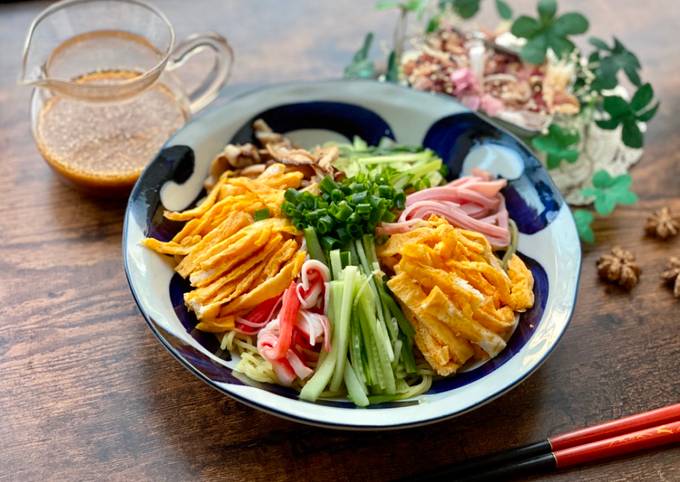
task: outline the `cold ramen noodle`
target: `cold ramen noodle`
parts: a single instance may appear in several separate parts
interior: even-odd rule
[[[259,120],[254,125],[258,145],[229,145],[214,159],[206,184],[207,196],[195,207],[183,212],[165,212],[165,218],[186,223],[168,243],[149,238],[143,241],[149,249],[176,258],[175,270],[192,284],[183,301],[198,319],[197,329],[217,335],[222,347],[241,357],[235,369],[253,380],[294,387],[304,400],[345,396],[359,406],[414,397],[429,390],[433,377],[451,376],[470,364],[492,358],[502,351],[518,320],[517,314],[533,306],[533,276],[515,252],[516,236],[501,191],[506,182],[480,170],[446,184],[441,160],[430,150],[384,143],[368,147],[360,138],[347,145],[329,143],[311,150],[300,149]]]

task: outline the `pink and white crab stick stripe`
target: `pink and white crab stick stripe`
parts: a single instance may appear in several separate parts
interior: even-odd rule
[[[314,347],[318,341],[323,341],[323,350],[329,352],[331,347],[330,342],[330,323],[326,315],[310,312],[306,310],[301,310],[297,318],[296,326],[309,340],[309,345]]]
[[[301,282],[297,284],[293,283],[282,296],[282,306],[280,312],[259,331],[257,341],[258,352],[270,362],[280,383],[290,386],[296,377],[303,380],[309,377],[314,371],[303,362],[304,353],[291,345],[296,331],[300,332],[309,342],[309,347],[313,347],[319,342],[323,340],[322,350],[330,351],[330,324],[327,315],[310,311],[312,309],[326,309],[327,301],[325,295],[323,299],[321,295],[327,293],[327,284],[330,279],[330,272],[324,264],[314,260],[307,260],[303,265],[301,271]],[[319,306],[321,300],[324,306]]]
[[[309,309],[317,305],[320,295],[326,292],[326,285],[330,280],[330,272],[327,266],[317,260],[310,259],[305,261],[302,267],[300,276],[301,281],[297,286],[297,295],[303,309]],[[327,304],[324,296],[324,305]]]

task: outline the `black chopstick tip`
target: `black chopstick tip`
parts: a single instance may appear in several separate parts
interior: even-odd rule
[[[445,480],[461,482],[474,482],[491,481],[508,480],[520,476],[533,475],[555,471],[557,468],[557,462],[552,452],[547,454],[539,455],[529,459],[516,461],[508,464],[494,467],[486,471],[481,471],[476,474],[468,474],[467,476],[459,477],[441,478],[435,480]]]
[[[548,440],[538,442],[475,458],[455,464],[443,466],[432,471],[422,474],[418,474],[401,479],[396,482],[423,482],[443,480],[462,480],[466,477],[486,472],[500,466],[511,465],[516,462],[531,459],[543,455],[551,455],[551,446]]]

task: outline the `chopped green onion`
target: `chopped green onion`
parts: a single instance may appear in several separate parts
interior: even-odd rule
[[[296,209],[294,205],[290,203],[284,203],[282,206],[282,210],[283,214],[289,217],[293,218],[296,212]]]
[[[395,195],[394,199],[395,207],[400,210],[403,210],[405,206],[406,197],[404,193],[400,192]]]
[[[289,202],[292,203],[296,202],[296,201],[299,197],[299,192],[294,189],[290,188],[288,189],[287,189],[284,195],[284,199]]]
[[[321,181],[319,184],[321,191],[328,193],[330,193],[335,189],[336,185],[334,181],[328,176],[325,176]]]
[[[394,189],[389,186],[384,185],[380,185],[378,188],[378,192],[380,196],[384,198],[391,199],[394,195]]]
[[[382,176],[364,173],[335,182],[329,175],[320,180],[320,195],[316,196],[307,191],[296,192],[292,189],[286,192],[282,212],[289,217],[297,228],[313,227],[321,238],[320,243],[324,249],[333,249],[339,244],[345,244],[354,239],[358,239],[365,234],[374,234],[376,228],[380,222],[393,222],[396,218],[396,209],[403,209],[405,202],[405,194],[391,185],[393,167],[389,167]],[[338,241],[334,243],[329,239],[324,242],[325,235]]]
[[[370,203],[358,203],[355,209],[355,212],[362,215],[366,214],[370,214],[372,208],[370,204]]]
[[[347,201],[343,200],[337,206],[338,210],[335,216],[338,220],[345,221],[351,216],[353,211],[351,207]]]
[[[361,192],[356,192],[350,196],[350,202],[355,205],[357,204],[364,203],[367,199],[368,195],[368,191],[359,191]]]
[[[341,242],[345,243],[351,240],[351,236],[348,231],[346,227],[341,227],[336,230],[338,236]]]
[[[270,213],[268,208],[266,206],[265,208],[258,210],[254,212],[253,217],[254,221],[259,221],[267,219],[270,217]]]
[[[350,190],[354,193],[357,193],[365,190],[366,186],[362,183],[358,182],[354,182],[349,185]]]
[[[348,224],[347,226],[347,230],[350,236],[350,237],[355,239],[360,237],[362,234],[362,230],[360,226],[356,223],[354,224]]]
[[[321,240],[320,241],[324,251],[330,251],[339,247],[340,243],[339,240],[331,236],[322,236]]]
[[[317,230],[322,234],[327,234],[332,230],[333,226],[333,220],[329,215],[324,215],[318,219],[317,224]]]
[[[382,217],[382,219],[383,221],[388,223],[393,222],[396,220],[396,215],[393,213],[389,211],[386,211]]]

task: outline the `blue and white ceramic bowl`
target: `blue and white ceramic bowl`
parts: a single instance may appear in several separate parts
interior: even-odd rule
[[[125,219],[123,242],[125,268],[132,293],[151,330],[177,360],[212,387],[247,404],[282,417],[310,424],[353,429],[381,429],[414,426],[453,417],[490,401],[517,385],[535,371],[554,349],[568,325],[574,307],[581,261],[580,243],[569,209],[541,164],[519,140],[447,97],[432,95],[382,83],[366,81],[333,81],[275,86],[246,94],[193,120],[175,135],[143,173],[131,195]],[[182,294],[189,286],[173,271],[171,261],[139,245],[146,235],[168,241],[181,226],[163,219],[163,209],[183,210],[202,196],[202,185],[212,159],[228,142],[252,142],[251,122],[262,117],[275,131],[287,134],[299,144],[309,146],[332,139],[348,140],[357,135],[374,144],[386,135],[403,144],[422,144],[435,150],[448,165],[452,179],[478,165],[509,180],[504,192],[509,212],[519,227],[519,250],[535,276],[535,307],[521,315],[517,328],[504,351],[495,359],[450,378],[436,380],[428,393],[416,399],[362,409],[344,401],[311,403],[297,399],[296,393],[283,387],[255,383],[232,371],[237,360],[219,351],[215,336],[195,331],[196,319],[183,307]]]

